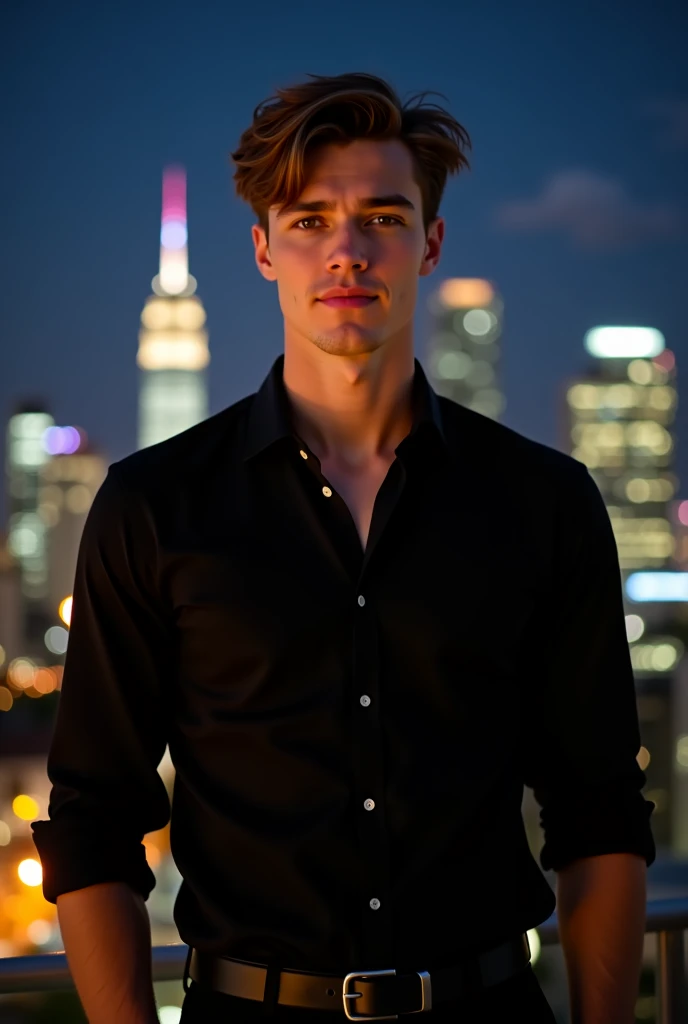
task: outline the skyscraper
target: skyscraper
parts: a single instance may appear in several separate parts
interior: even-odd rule
[[[444,280],[429,302],[433,323],[428,349],[428,376],[438,393],[493,419],[498,420],[505,407],[505,398],[499,384],[498,370],[503,303],[492,284],[486,280],[470,278],[454,278]]]
[[[566,394],[567,422],[571,454],[587,465],[602,494],[613,527],[623,577],[627,611],[626,624],[636,688],[642,745],[637,758],[647,777],[645,796],[654,802],[653,829],[658,844],[667,846],[677,834],[673,809],[675,774],[672,762],[672,733],[676,710],[673,696],[678,680],[686,675],[682,659],[684,646],[677,634],[672,603],[643,594],[659,569],[659,577],[669,586],[675,545],[672,516],[678,484],[673,468],[674,443],[671,431],[676,409],[675,360],[660,332],[654,328],[602,326],[589,330],[583,340],[591,362],[585,375],[569,384]]]
[[[675,550],[669,505],[676,493],[678,481],[672,470],[674,443],[671,431],[677,403],[674,354],[666,348],[662,334],[653,327],[595,327],[586,334],[585,347],[593,361],[586,375],[569,386],[567,392],[568,419],[572,454],[588,466],[604,498],[615,533],[621,568],[625,571],[668,568]]]
[[[97,491],[106,476],[107,466],[105,459],[90,447],[84,432],[74,427],[52,427],[46,432],[45,445],[54,457],[41,468],[40,508],[44,519],[49,525],[47,543],[48,565],[48,606],[56,622],[60,603],[72,593],[79,545],[87,515]]]
[[[207,390],[205,368],[209,362],[208,337],[204,327],[206,316],[201,300],[195,294],[196,280],[188,271],[186,196],[186,175],[182,168],[169,168],[164,171],[159,273],[152,281],[153,294],[147,299],[141,317],[137,363],[141,369],[138,442],[140,448],[162,441],[198,423],[208,415]]]
[[[44,624],[47,606],[48,586],[47,525],[39,507],[40,471],[50,457],[44,443],[45,432],[54,424],[53,418],[41,404],[28,402],[19,407],[9,420],[6,450],[9,510],[8,550],[19,566],[26,638],[31,645],[37,640]]]

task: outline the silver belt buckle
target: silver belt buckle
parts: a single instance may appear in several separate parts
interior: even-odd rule
[[[360,1015],[350,1012],[350,1001],[362,996],[361,992],[352,991],[353,986],[356,981],[373,977],[397,975],[394,969],[363,972],[353,972],[346,975],[343,984],[343,1001],[346,1017],[350,1020],[358,1021],[387,1020],[398,1020],[398,1015],[373,1016],[367,1015]],[[428,971],[416,972],[421,980],[422,992],[422,1003],[420,1009],[412,1012],[428,1012],[432,1009],[431,986],[431,980]]]
[[[396,975],[396,969],[390,969],[386,970],[382,970],[363,972],[353,972],[346,975],[343,984],[343,1001],[346,1017],[350,1020],[397,1020],[399,1015],[383,1016],[378,1016],[360,1015],[350,1012],[349,1006],[351,1001],[362,996],[361,992],[350,991],[352,987],[357,980],[361,980],[373,977],[386,976],[392,976]]]

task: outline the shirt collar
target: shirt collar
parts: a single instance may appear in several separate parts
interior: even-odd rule
[[[270,371],[253,399],[250,408],[245,441],[244,460],[253,458],[268,448],[288,438],[298,440],[291,423],[290,404],[283,380],[284,355],[280,355],[275,361]],[[413,409],[413,420],[411,432],[402,444],[422,435],[432,434],[446,446],[446,439],[438,396],[429,383],[420,362],[415,358],[412,395]]]

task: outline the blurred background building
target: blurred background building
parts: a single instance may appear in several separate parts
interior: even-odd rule
[[[590,329],[585,338],[585,347],[591,359],[588,371],[569,387],[567,394],[571,454],[587,465],[604,497],[614,530],[622,570],[633,570],[667,567],[670,563],[675,549],[668,505],[677,492],[678,480],[673,470],[674,442],[671,431],[676,412],[675,361],[673,353],[666,349],[663,336],[655,328],[606,326]]]
[[[19,574],[24,639],[31,649],[39,648],[47,624],[46,615],[48,591],[48,526],[39,510],[41,471],[50,457],[43,443],[44,434],[54,423],[54,419],[41,402],[28,401],[19,405],[10,417],[6,434],[6,466],[8,505],[8,553],[16,562]]]
[[[153,294],[147,299],[142,313],[137,362],[140,369],[138,443],[141,448],[160,442],[198,423],[208,416],[206,369],[209,362],[208,335],[204,328],[206,314],[201,300],[195,294],[197,281],[188,271],[186,192],[186,175],[182,168],[169,168],[164,172],[159,274],[152,281]]]
[[[96,494],[107,473],[105,458],[90,446],[84,431],[78,428],[53,426],[45,433],[44,444],[52,457],[41,467],[40,510],[42,518],[48,527],[48,608],[55,614],[64,599],[71,595],[79,546],[87,515]]]
[[[451,278],[443,281],[429,300],[432,322],[427,353],[429,379],[438,393],[497,421],[507,406],[499,378],[500,344],[503,304],[493,284],[486,280],[475,278]]]
[[[587,331],[584,341],[589,366],[566,389],[565,426],[568,451],[588,467],[604,498],[616,539],[625,595],[627,632],[636,683],[642,745],[638,760],[648,779],[645,795],[656,803],[653,821],[657,841],[668,848],[680,842],[676,816],[688,813],[678,782],[677,739],[688,729],[679,692],[685,646],[685,614],[675,599],[678,515],[676,500],[679,484],[674,468],[675,440],[672,432],[678,401],[675,358],[658,329],[642,326],[599,326]]]

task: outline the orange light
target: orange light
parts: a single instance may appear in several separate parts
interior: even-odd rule
[[[50,668],[39,668],[36,672],[32,685],[34,690],[41,694],[48,694],[57,688],[57,677],[55,672]]]
[[[73,598],[71,595],[62,600],[59,606],[59,615],[63,622],[68,626],[70,625],[72,612]]]
[[[161,863],[161,854],[157,847],[152,843],[144,843],[147,862],[151,868],[155,868]]]
[[[36,668],[35,664],[29,658],[16,658],[9,664],[7,674],[8,681],[18,689],[23,690],[32,685],[35,674]]]
[[[442,282],[439,289],[439,297],[445,307],[452,308],[484,307],[490,304],[494,296],[494,289],[488,280],[471,278],[451,278]]]
[[[20,879],[25,885],[32,887],[41,885],[42,881],[42,868],[40,862],[32,858],[27,858],[18,864],[17,872]]]

